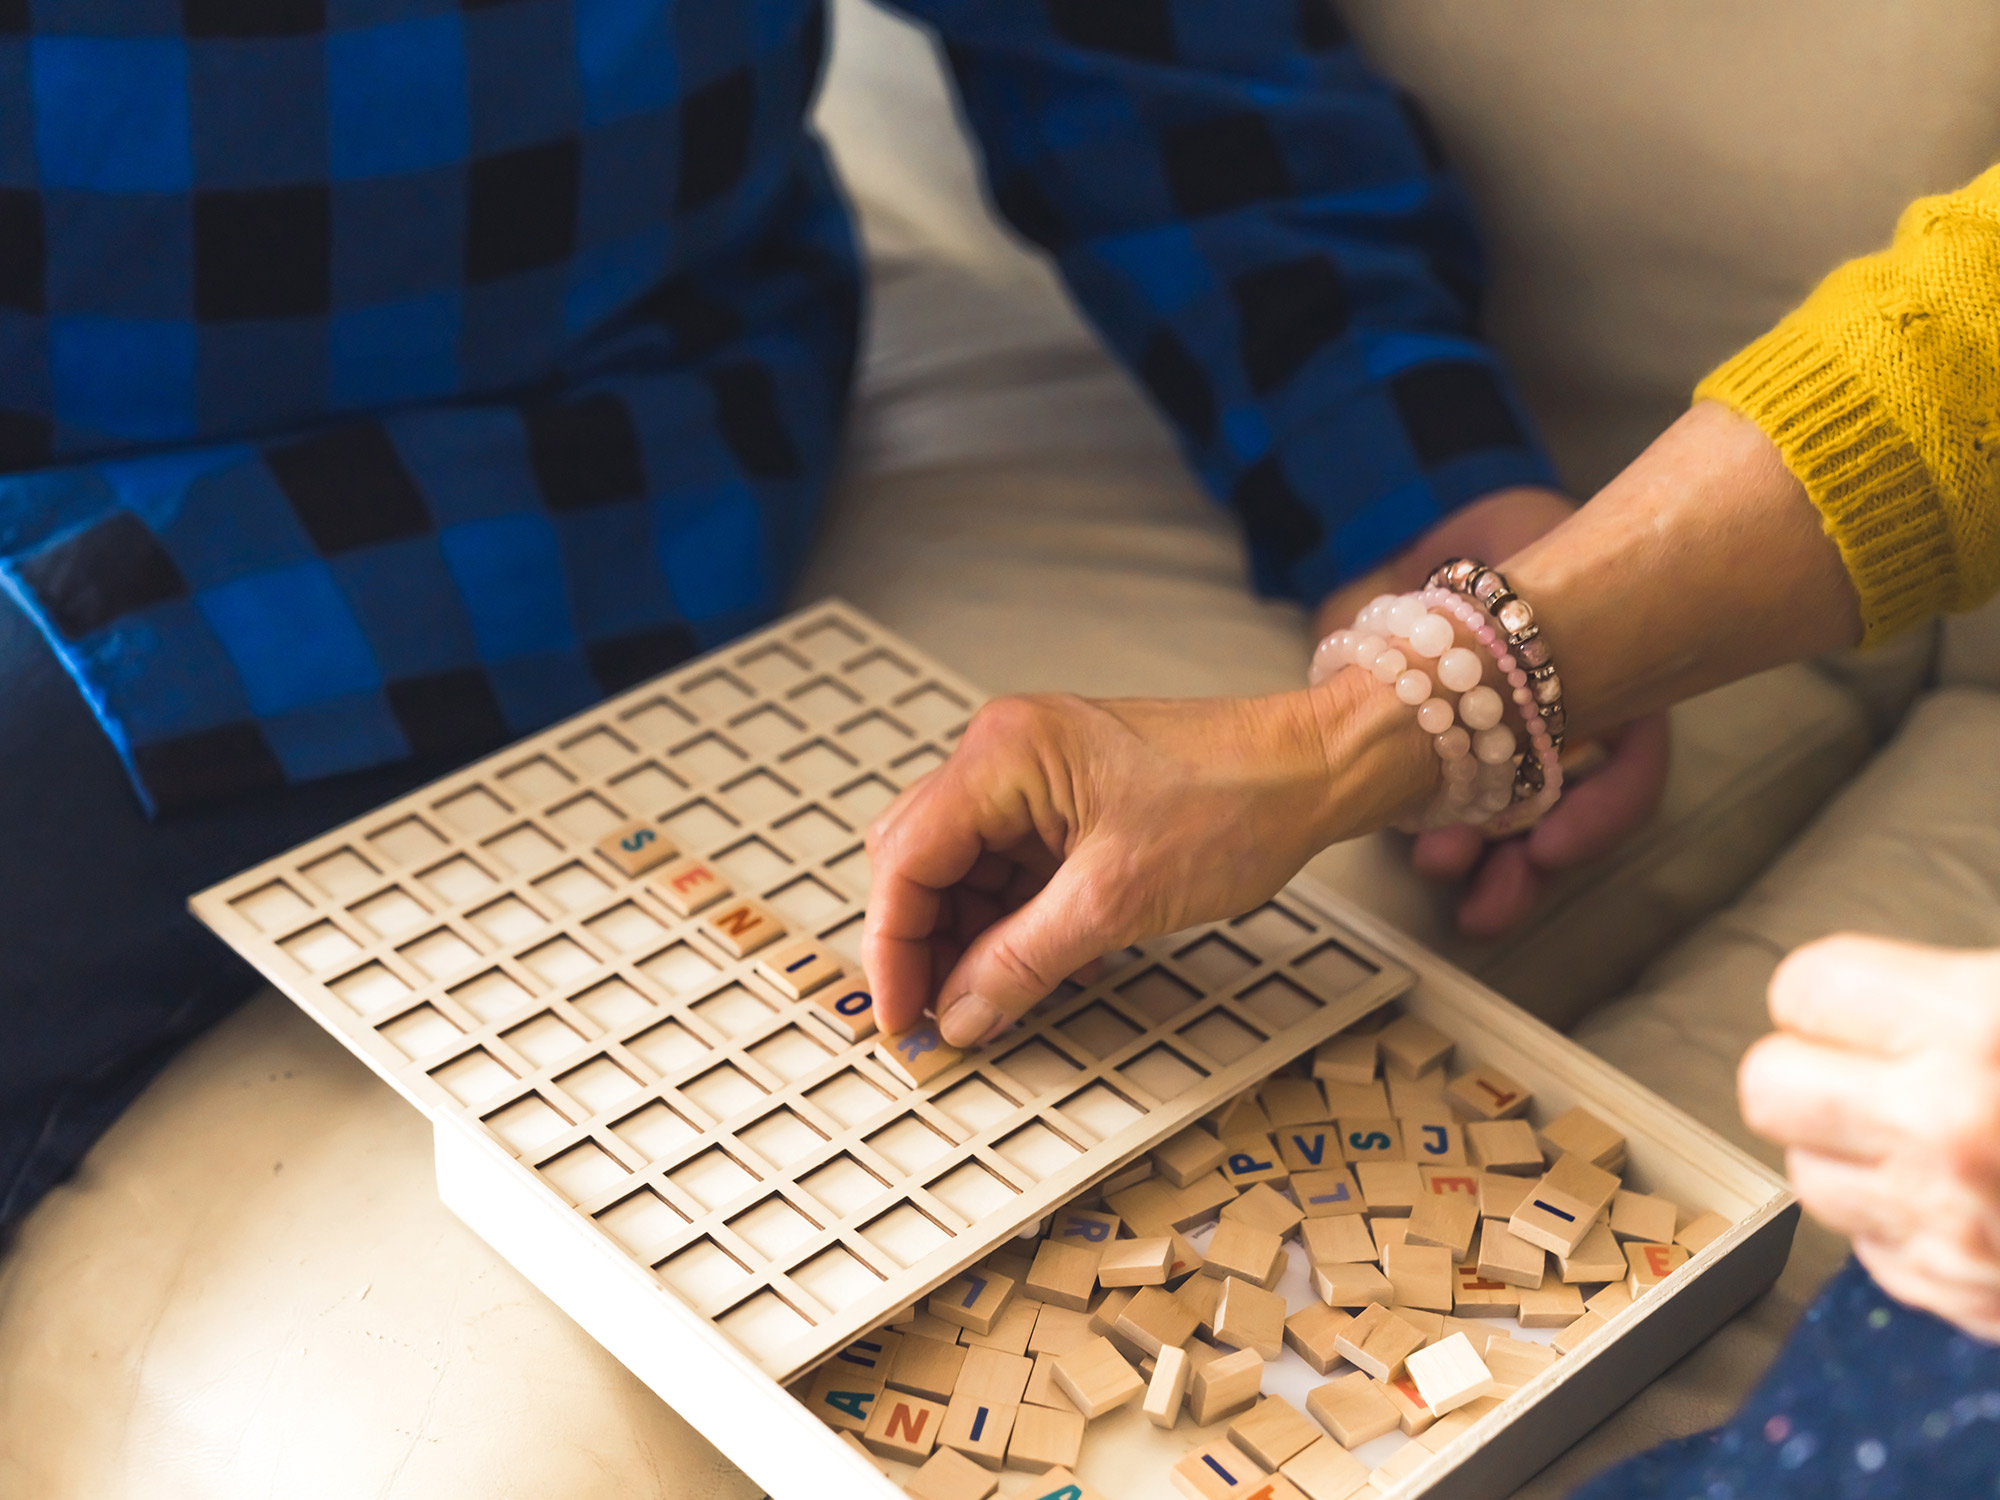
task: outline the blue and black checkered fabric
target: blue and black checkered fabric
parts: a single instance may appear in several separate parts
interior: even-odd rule
[[[156,810],[429,753],[470,753],[580,707],[767,616],[799,564],[833,460],[859,322],[857,257],[823,155],[803,124],[825,37],[819,0],[0,0],[0,579],[45,628]],[[943,34],[1003,212],[1056,257],[1083,304],[1176,422],[1204,478],[1244,517],[1262,585],[1309,597],[1371,565],[1452,507],[1499,485],[1549,478],[1513,395],[1472,329],[1476,258],[1465,210],[1412,113],[1366,66],[1319,0],[926,0],[906,7]]]

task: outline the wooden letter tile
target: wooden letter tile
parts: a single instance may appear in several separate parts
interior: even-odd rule
[[[1370,1216],[1399,1216],[1409,1214],[1426,1192],[1420,1170],[1413,1164],[1400,1161],[1362,1161],[1355,1166],[1355,1173]]]
[[[1338,1122],[1343,1160],[1355,1163],[1384,1162],[1404,1162],[1405,1156],[1398,1120],[1385,1116],[1377,1118],[1343,1117]]]
[[[1336,1121],[1347,1118],[1374,1119],[1395,1116],[1395,1111],[1390,1103],[1388,1091],[1384,1083],[1378,1080],[1362,1084],[1326,1083],[1321,1086],[1327,1102],[1327,1116]]]
[[[1365,1210],[1365,1201],[1354,1178],[1348,1168],[1337,1160],[1332,1165],[1320,1170],[1296,1171],[1292,1174],[1289,1185],[1305,1217],[1310,1219],[1362,1214]]]
[[[1409,1372],[1425,1402],[1438,1417],[1454,1409],[1491,1392],[1495,1382],[1492,1372],[1464,1334],[1457,1334],[1430,1347],[1416,1351],[1408,1357]]]
[[[1058,1466],[1047,1470],[1030,1489],[1017,1492],[1016,1500],[1104,1500],[1101,1495],[1084,1484],[1066,1468]]]
[[[1227,1419],[1252,1404],[1261,1392],[1264,1369],[1264,1360],[1254,1350],[1242,1349],[1203,1361],[1196,1361],[1189,1389],[1188,1411],[1195,1425],[1205,1427]]]
[[[1173,1466],[1170,1476],[1175,1488],[1190,1500],[1238,1500],[1251,1494],[1266,1477],[1265,1471],[1229,1442],[1219,1440],[1192,1451]]]
[[[1060,1308],[1079,1313],[1087,1311],[1095,1284],[1100,1251],[1049,1239],[1038,1247],[1024,1286],[1026,1294]]]
[[[1126,1305],[1114,1324],[1114,1338],[1123,1340],[1145,1355],[1157,1356],[1163,1348],[1180,1346],[1193,1336],[1199,1323],[1196,1313],[1175,1294],[1156,1286],[1142,1289]]]
[[[1175,1296],[1196,1319],[1198,1329],[1212,1334],[1214,1314],[1221,1297],[1222,1281],[1203,1275],[1191,1277],[1176,1290]]]
[[[702,919],[702,927],[714,941],[733,957],[745,958],[785,935],[786,929],[776,916],[749,899],[738,899],[717,909]]]
[[[1624,1251],[1629,1267],[1628,1286],[1636,1298],[1659,1284],[1690,1258],[1683,1246],[1633,1242],[1625,1245]]]
[[[1401,1430],[1408,1436],[1415,1437],[1427,1432],[1436,1422],[1437,1416],[1427,1404],[1406,1367],[1405,1371],[1390,1381],[1381,1383],[1382,1393],[1398,1413]]]
[[[1528,1109],[1533,1096],[1527,1087],[1497,1069],[1482,1066],[1472,1069],[1454,1080],[1447,1090],[1447,1096],[1453,1105],[1478,1119],[1495,1120],[1520,1116]]]
[[[1393,1288],[1378,1267],[1370,1262],[1316,1264],[1311,1271],[1311,1287],[1324,1303],[1337,1308],[1364,1308],[1369,1305],[1386,1305],[1393,1297]]]
[[[892,1390],[879,1398],[861,1440],[875,1455],[919,1464],[931,1453],[943,1424],[946,1408],[941,1402]]]
[[[1033,1367],[1033,1361],[1026,1357],[980,1346],[969,1346],[952,1397],[953,1402],[967,1398],[1010,1407],[1020,1403]]]
[[[1198,1125],[1183,1130],[1154,1149],[1152,1159],[1161,1176],[1175,1187],[1184,1187],[1221,1167],[1228,1153],[1219,1138]]]
[[[1454,1268],[1454,1314],[1461,1318],[1503,1317],[1516,1315],[1520,1305],[1520,1289],[1502,1281],[1485,1276],[1476,1265],[1466,1264]]]
[[[1001,1465],[1016,1418],[1017,1406],[1011,1403],[995,1403],[960,1391],[955,1393],[948,1405],[938,1439],[940,1447],[959,1452],[985,1469],[997,1471]]]
[[[850,1042],[860,1042],[874,1034],[877,1029],[871,991],[865,985],[849,980],[821,990],[813,998],[814,1013],[844,1039]]]
[[[1217,1216],[1218,1211],[1239,1196],[1239,1188],[1229,1180],[1227,1173],[1220,1170],[1198,1179],[1185,1188],[1172,1191],[1171,1223],[1166,1230],[1143,1231],[1136,1225],[1131,1225],[1134,1234],[1167,1232],[1191,1229]]]
[[[938,1449],[904,1485],[904,1492],[918,1500],[987,1500],[997,1486],[997,1477],[964,1453],[948,1445]]]
[[[910,1336],[905,1338],[887,1377],[888,1388],[936,1402],[947,1401],[954,1389],[967,1352],[963,1346],[923,1337]]]
[[[1110,1334],[1114,1328],[1118,1318],[1135,1295],[1131,1289],[1119,1289],[1107,1292],[1091,1311],[1089,1325],[1094,1335],[1103,1336]]]
[[[1480,1221],[1476,1201],[1464,1195],[1442,1196],[1434,1193],[1419,1199],[1408,1221],[1406,1244],[1435,1246],[1447,1249],[1454,1264],[1466,1259]]]
[[[1135,1369],[1119,1353],[1108,1339],[1100,1337],[1066,1355],[1056,1358],[1055,1382],[1086,1419],[1093,1419],[1143,1395],[1146,1384]]]
[[[1219,1222],[1207,1248],[1202,1274],[1221,1280],[1234,1276],[1262,1285],[1284,1253],[1282,1238],[1276,1233],[1239,1220],[1225,1219]]]
[[[832,1428],[860,1433],[866,1430],[875,1403],[883,1391],[881,1375],[870,1376],[849,1371],[833,1360],[814,1373],[806,1400],[808,1408]]]
[[[1600,1282],[1623,1279],[1630,1268],[1607,1223],[1595,1221],[1570,1255],[1557,1257],[1561,1281],[1573,1283]]]
[[[1041,1304],[1022,1302],[1036,1313],[1036,1318],[1027,1346],[1027,1352],[1032,1354],[1065,1353],[1094,1336],[1088,1314],[1084,1311],[1045,1302]],[[1027,1295],[1036,1295],[1032,1273],[1026,1284]]]
[[[1383,1394],[1381,1387],[1366,1374],[1356,1372],[1311,1389],[1306,1398],[1306,1409],[1341,1446],[1349,1450],[1399,1429],[1400,1415]]]
[[[1516,1235],[1504,1224],[1491,1220],[1483,1222],[1477,1266],[1481,1277],[1519,1288],[1537,1288],[1544,1283],[1547,1267],[1547,1252],[1539,1246],[1531,1244]]]
[[[1368,1483],[1369,1467],[1353,1457],[1332,1438],[1322,1436],[1281,1467],[1280,1474],[1294,1483],[1308,1500],[1347,1500]]]
[[[1321,1044],[1314,1052],[1312,1068],[1314,1077],[1320,1080],[1351,1084],[1366,1084],[1374,1079],[1377,1065],[1378,1037],[1342,1033]]]
[[[1377,1038],[1385,1071],[1404,1077],[1416,1077],[1443,1066],[1451,1054],[1453,1044],[1451,1039],[1439,1030],[1412,1016],[1404,1015],[1383,1029]]]
[[[898,1076],[913,1087],[920,1087],[961,1060],[963,1052],[943,1042],[934,1022],[926,1019],[906,1031],[882,1034],[875,1046],[875,1054]]]
[[[1539,1172],[1534,1178],[1483,1171],[1480,1176],[1479,1202],[1482,1218],[1508,1220],[1525,1200],[1539,1179]]]
[[[799,939],[769,951],[758,959],[757,971],[790,999],[800,999],[841,977],[844,971],[838,958],[818,938]]]
[[[1447,1248],[1405,1242],[1388,1246],[1384,1253],[1384,1271],[1391,1284],[1395,1302],[1410,1307],[1446,1313],[1452,1310],[1456,1254]]]
[[[1078,1459],[1086,1422],[1081,1412],[1057,1410],[1046,1406],[1025,1405],[1018,1409],[1004,1464],[1006,1468],[1034,1473],[1073,1468]]]
[[[1116,1214],[1073,1207],[1064,1207],[1056,1211],[1052,1218],[1048,1237],[1051,1241],[1100,1251],[1117,1239],[1121,1222]]]
[[[1387,1381],[1400,1370],[1409,1353],[1423,1346],[1424,1336],[1420,1331],[1382,1306],[1371,1305],[1361,1309],[1347,1328],[1336,1339],[1336,1348],[1356,1367],[1379,1380]]]
[[[647,885],[678,917],[689,918],[733,894],[733,887],[727,878],[703,860],[685,856],[675,859],[654,873]]]
[[[1037,1314],[1044,1306],[1018,1294],[1001,1313],[990,1330],[983,1334],[970,1329],[960,1329],[957,1341],[969,1349],[986,1348],[1017,1357],[1026,1355],[1028,1341],[1037,1322]],[[1028,1265],[1010,1259],[1008,1263],[1016,1268],[1025,1277]]]
[[[1043,1406],[1067,1413],[1075,1413],[1076,1407],[1054,1382],[1054,1372],[1057,1355],[1045,1353],[1035,1356],[1035,1368],[1023,1395],[1023,1405]]]
[[[1223,1292],[1215,1314],[1214,1332],[1218,1341],[1239,1349],[1253,1349],[1266,1361],[1278,1358],[1283,1350],[1286,1312],[1284,1298],[1278,1294],[1232,1276],[1223,1283]]]
[[[1608,1283],[1585,1301],[1586,1312],[1598,1314],[1608,1319],[1615,1316],[1632,1305],[1635,1300],[1627,1280],[1619,1280]]]
[[[1181,1190],[1161,1178],[1151,1178],[1126,1189],[1107,1194],[1108,1205],[1138,1237],[1171,1233],[1182,1214]]]
[[[1463,1127],[1469,1162],[1485,1170],[1519,1176],[1539,1177],[1544,1169],[1544,1158],[1533,1127],[1522,1119],[1504,1119],[1493,1121],[1474,1121]]]
[[[1483,1174],[1478,1170],[1467,1166],[1449,1167],[1419,1166],[1421,1191],[1426,1195],[1448,1198],[1460,1198],[1472,1204],[1477,1214]]]
[[[1485,1362],[1497,1387],[1516,1388],[1529,1382],[1561,1356],[1548,1345],[1509,1338],[1499,1333],[1489,1337],[1484,1353]]]
[[[1507,1223],[1514,1233],[1523,1239],[1567,1258],[1581,1243],[1599,1213],[1619,1188],[1619,1179],[1575,1155],[1560,1158],[1537,1183]]]
[[[1312,1304],[1287,1318],[1284,1327],[1284,1341],[1316,1374],[1325,1375],[1342,1357],[1335,1346],[1336,1337],[1353,1321],[1351,1315],[1323,1304]]]
[[[1365,1218],[1351,1215],[1332,1219],[1306,1220],[1301,1231],[1309,1261],[1313,1263],[1354,1263],[1374,1260],[1378,1253]]]
[[[1325,1112],[1325,1099],[1318,1082],[1310,1078],[1274,1077],[1266,1081],[1259,1091],[1259,1101],[1274,1129],[1331,1119]]]
[[[602,836],[596,846],[599,852],[627,877],[637,878],[676,854],[676,849],[657,826],[633,820]]]
[[[1626,1143],[1622,1133],[1579,1105],[1559,1115],[1540,1130],[1541,1141],[1551,1156],[1573,1154],[1601,1168],[1614,1171],[1626,1155]]]
[[[1370,1483],[1376,1493],[1391,1491],[1430,1462],[1432,1453],[1420,1443],[1411,1442],[1388,1457],[1370,1473]]]
[[[1731,1227],[1731,1222],[1721,1214],[1713,1211],[1706,1211],[1696,1216],[1676,1231],[1673,1242],[1683,1246],[1693,1255],[1698,1254]]]
[[[1573,1353],[1581,1344],[1599,1329],[1607,1325],[1611,1319],[1603,1314],[1587,1311],[1584,1315],[1562,1329],[1554,1338],[1551,1346],[1563,1354]]]
[[[1611,1205],[1610,1226],[1615,1238],[1621,1241],[1635,1240],[1663,1244],[1674,1242],[1679,1209],[1670,1199],[1621,1190],[1614,1194]]]
[[[1227,1429],[1230,1441],[1267,1470],[1276,1470],[1285,1462],[1321,1438],[1320,1429],[1308,1418],[1283,1399],[1271,1397],[1260,1401],[1248,1411],[1237,1416]]]
[[[1239,1190],[1258,1182],[1284,1182],[1289,1172],[1283,1164],[1268,1133],[1231,1133],[1224,1141],[1227,1153],[1220,1172],[1231,1186]]]
[[[1583,1297],[1577,1285],[1549,1279],[1539,1288],[1520,1290],[1519,1324],[1524,1328],[1565,1327],[1584,1315]]]
[[[1166,1346],[1159,1351],[1157,1361],[1142,1401],[1142,1412],[1154,1426],[1170,1430],[1177,1423],[1192,1373],[1191,1361],[1185,1349],[1177,1346]]]
[[[988,1333],[1014,1294],[1015,1284],[1009,1277],[980,1268],[962,1273],[930,1296],[925,1306],[931,1314],[956,1327],[970,1329],[978,1333]]]
[[[1244,1222],[1268,1230],[1282,1237],[1289,1234],[1306,1217],[1299,1207],[1267,1184],[1259,1183],[1247,1189],[1221,1210],[1221,1219]]]
[[[1096,1271],[1098,1284],[1105,1287],[1159,1287],[1167,1281],[1172,1254],[1171,1239],[1165,1236],[1140,1239],[1123,1239],[1111,1241],[1103,1249],[1099,1257]]]
[[[857,1379],[871,1378],[878,1386],[886,1380],[904,1336],[896,1332],[878,1329],[856,1340],[837,1353],[829,1363],[845,1368],[850,1376]]]
[[[1206,1260],[1183,1232],[1177,1230],[1168,1236],[1171,1248],[1167,1285],[1175,1286],[1199,1272]]]
[[[1400,1121],[1406,1156],[1415,1164],[1433,1166],[1464,1166],[1467,1162],[1465,1140],[1461,1127],[1449,1118],[1438,1115],[1403,1116]]]

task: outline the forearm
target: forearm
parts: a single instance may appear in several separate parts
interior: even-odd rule
[[[1760,428],[1718,404],[1698,403],[1584,508],[1502,565],[1515,590],[1532,605],[1562,676],[1570,736],[1580,738],[1759,671],[1859,640],[1861,627],[1856,591],[1818,513]]]

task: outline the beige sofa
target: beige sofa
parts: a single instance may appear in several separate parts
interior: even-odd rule
[[[282,1001],[267,992],[181,1057],[36,1215],[0,1266],[0,1495],[31,1500],[405,1500],[634,1500],[755,1495],[754,1487],[437,1205],[422,1120]],[[1879,242],[1907,197],[1966,179],[2000,152],[2000,14],[1974,0],[1512,0],[1366,0],[1346,7],[1373,54],[1427,102],[1491,226],[1498,273],[1490,316],[1579,494],[1606,477],[1675,412],[1699,370],[1765,324],[1835,259]],[[840,592],[991,688],[1183,694],[1266,691],[1296,682],[1308,645],[1300,611],[1252,597],[1232,523],[1194,489],[1161,426],[1079,323],[1050,275],[987,215],[926,40],[857,0],[842,0],[822,120],[865,221],[876,290],[870,345],[845,482],[800,598]],[[1410,878],[1393,838],[1329,850],[1315,871],[1464,963],[1726,1134],[1746,1141],[1733,1104],[1734,1059],[1762,1028],[1761,985],[1786,947],[1851,926],[1951,942],[2000,944],[2000,788],[1983,775],[2000,723],[2000,620],[1974,617],[1874,656],[1774,671],[1677,712],[1673,784],[1659,817],[1618,855],[1555,892],[1528,933],[1478,948],[1452,938],[1442,897]],[[1841,1246],[1808,1226],[1781,1285],[1547,1471],[1523,1493],[1552,1496],[1623,1452],[1718,1420],[1753,1380]]]

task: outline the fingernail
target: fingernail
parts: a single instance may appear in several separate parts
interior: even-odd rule
[[[955,1047],[968,1048],[975,1045],[1003,1019],[998,1009],[985,999],[975,994],[965,994],[945,1009],[939,1020],[940,1034],[947,1043]]]

